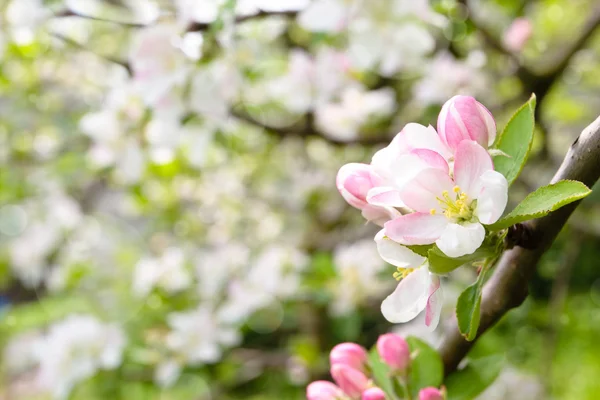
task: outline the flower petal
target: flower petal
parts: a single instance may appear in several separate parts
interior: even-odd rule
[[[458,146],[456,153],[454,167],[454,180],[461,190],[465,193],[472,199],[476,198],[481,188],[479,184],[479,179],[483,173],[489,170],[493,170],[493,163],[491,157],[485,149],[474,141],[467,140],[463,140]]]
[[[431,125],[427,127],[416,123],[408,123],[394,139],[391,144],[399,147],[404,153],[414,149],[427,149],[432,150],[442,155],[445,159],[449,159],[452,155],[450,150],[442,141],[435,129]]]
[[[480,103],[477,102],[477,106],[486,126],[488,133],[488,141],[487,145],[490,146],[493,144],[496,138],[496,129],[497,129],[495,120],[493,116],[489,110],[484,106]]]
[[[391,207],[374,206],[374,205],[367,204],[362,210],[362,216],[369,221],[374,223],[379,226],[383,226],[387,222],[402,215],[398,210]]]
[[[427,213],[434,209],[438,211],[442,211],[440,204],[437,198],[442,198],[443,191],[451,192],[454,186],[454,183],[447,173],[439,169],[429,168],[420,172],[401,189],[400,195],[405,205],[419,212]]]
[[[479,223],[461,224],[451,223],[446,228],[438,240],[435,242],[442,252],[449,257],[459,257],[464,255],[471,254],[480,247],[483,242],[485,235],[485,228]]]
[[[425,258],[415,253],[406,247],[397,243],[385,236],[385,230],[381,229],[374,239],[376,243],[379,254],[383,260],[397,267],[403,268],[416,267],[420,266],[425,260]]]
[[[393,187],[385,186],[375,187],[370,190],[367,195],[367,203],[377,206],[402,207],[406,205],[402,202],[399,191]]]
[[[442,308],[443,304],[443,293],[439,276],[431,273],[431,283],[429,289],[429,296],[426,307],[425,324],[431,331],[435,329],[439,323]]]
[[[411,151],[411,154],[418,156],[420,160],[424,162],[428,167],[439,169],[443,171],[447,174],[449,173],[449,168],[448,163],[445,158],[438,153],[432,150],[426,149],[415,149]]]
[[[385,223],[384,228],[386,236],[398,243],[406,245],[418,245],[434,243],[441,235],[448,224],[447,218],[442,215],[434,215],[422,213],[414,213],[401,216]]]
[[[497,171],[486,171],[481,175],[479,184],[481,188],[477,200],[477,206],[475,213],[481,223],[486,224],[490,224],[495,222],[500,218],[506,207],[508,196],[508,183],[505,177]]]
[[[429,288],[431,284],[431,275],[427,268],[419,268],[408,275],[406,278],[402,279],[392,294],[391,294],[381,303],[381,310],[384,317],[389,321],[393,323],[401,323],[409,321],[416,317],[426,306],[429,296]]]

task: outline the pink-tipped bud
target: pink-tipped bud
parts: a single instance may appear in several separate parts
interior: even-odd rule
[[[408,344],[401,336],[391,333],[390,333],[379,336],[377,343],[377,349],[380,356],[383,361],[392,368],[396,370],[406,370],[410,362],[410,349]]]
[[[306,391],[307,400],[337,400],[341,398],[344,394],[340,388],[334,384],[330,382],[326,381],[316,381],[309,384]]]
[[[363,372],[343,364],[336,364],[331,367],[331,375],[337,384],[345,394],[352,398],[360,397],[363,392],[369,387],[369,380]]]
[[[443,392],[436,388],[432,387],[428,387],[421,390],[420,389],[419,396],[419,400],[444,400],[444,396]]]
[[[364,370],[364,367],[367,361],[368,355],[366,350],[360,345],[353,343],[342,343],[335,346],[330,353],[330,365],[343,364],[359,370]]]
[[[531,37],[533,32],[533,28],[531,23],[528,19],[524,18],[516,18],[510,26],[506,31],[503,38],[505,47],[514,52],[520,52]]]
[[[454,96],[444,104],[438,118],[437,126],[440,137],[453,152],[456,150],[460,142],[464,140],[471,140],[475,141],[483,147],[486,148],[494,142],[496,135],[496,124],[491,112],[474,98],[469,96]]]
[[[362,400],[385,400],[386,396],[382,389],[381,389],[377,387],[373,387],[368,389],[362,393]]]
[[[350,163],[341,167],[336,178],[336,185],[340,193],[347,202],[352,206],[361,210],[368,205],[366,198],[369,190],[378,185],[378,179],[372,170],[371,165],[356,163]]]

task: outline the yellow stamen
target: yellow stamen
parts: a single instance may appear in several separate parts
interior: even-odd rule
[[[416,269],[414,268],[402,268],[398,267],[396,272],[393,275],[394,278],[398,281],[399,281],[405,278]]]
[[[431,216],[432,215],[435,215],[436,213],[436,209],[433,209],[433,207],[430,211]]]
[[[453,188],[453,192],[455,193],[459,193],[461,190],[459,186],[454,186]]]

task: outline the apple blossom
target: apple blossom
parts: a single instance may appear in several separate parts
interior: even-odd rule
[[[334,380],[346,395],[352,398],[360,397],[363,391],[369,387],[370,381],[364,373],[346,365],[342,364],[336,364],[331,366],[331,374]]]
[[[496,125],[493,116],[487,108],[470,96],[454,96],[444,104],[438,118],[437,126],[439,135],[446,145],[455,152],[462,140],[473,140],[485,148],[494,142],[496,135]]]
[[[368,355],[366,350],[360,345],[353,343],[342,343],[335,346],[330,353],[330,365],[343,364],[358,370],[363,370],[367,361]]]
[[[370,190],[383,182],[379,176],[374,173],[373,169],[370,165],[357,163],[350,163],[341,167],[336,178],[336,185],[343,198],[352,206],[358,209],[362,210],[362,214],[367,220],[372,221],[378,225],[382,226],[387,221],[401,214],[398,211],[390,207],[384,207],[373,205],[367,203],[367,195]]]
[[[419,400],[444,400],[444,396],[443,392],[436,388],[432,387],[428,387],[421,390],[420,389],[419,396]]]
[[[343,398],[344,394],[340,388],[334,384],[330,382],[326,381],[315,381],[308,385],[306,392],[307,400],[338,400]]]
[[[408,366],[410,362],[410,350],[407,342],[400,335],[389,333],[380,336],[377,341],[377,349],[380,356],[384,362],[394,369],[397,370],[405,370]]]
[[[418,173],[404,188],[400,194],[400,198],[407,206],[416,211],[387,222],[384,226],[386,236],[400,244],[411,245],[436,243],[440,250],[450,257],[457,257],[472,253],[480,247],[485,237],[485,229],[483,224],[492,224],[498,220],[506,207],[508,184],[505,177],[494,170],[492,160],[486,150],[475,142],[464,139],[457,148],[454,165],[454,178],[439,169],[429,168]]]
[[[532,23],[526,18],[516,18],[513,22],[509,27],[504,34],[503,40],[506,47],[510,50],[516,52],[520,52],[523,48],[532,35],[533,31]]]
[[[366,390],[362,393],[362,397],[361,400],[385,400],[386,396],[384,391],[378,387],[373,387]]]
[[[426,263],[426,259],[407,248],[385,237],[385,230],[381,230],[376,236],[375,240],[380,256],[387,262],[397,267],[398,271],[394,275],[400,281],[393,293],[382,302],[381,309],[382,313],[387,320],[394,323],[400,323],[409,321],[413,319],[425,309],[425,325],[432,330],[436,328],[440,317],[443,293],[441,287],[439,276],[430,272]]]

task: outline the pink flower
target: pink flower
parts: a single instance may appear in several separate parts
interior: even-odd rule
[[[344,394],[340,388],[334,384],[330,382],[326,381],[315,381],[308,385],[306,393],[307,400],[337,400],[343,398]]]
[[[387,320],[393,323],[403,323],[413,319],[425,309],[425,325],[432,330],[436,328],[439,322],[441,310],[443,295],[439,276],[429,272],[425,258],[413,252],[408,248],[393,241],[385,236],[385,231],[381,230],[375,238],[379,254],[387,262],[399,268],[396,277],[401,279],[393,293],[382,302],[381,309],[382,313]]]
[[[352,398],[359,398],[363,392],[369,387],[370,381],[365,375],[365,374],[358,370],[343,364],[336,364],[331,367],[331,375],[337,384],[345,394]]]
[[[366,390],[362,393],[362,400],[385,400],[386,398],[385,392],[381,389],[377,387],[373,387]]]
[[[342,343],[335,346],[330,353],[330,365],[343,364],[358,370],[364,370],[368,355],[366,350],[360,345],[353,343]]]
[[[444,400],[444,396],[443,392],[436,388],[432,387],[428,387],[421,390],[420,389],[419,396],[419,400]]]
[[[379,354],[383,361],[393,369],[402,371],[408,368],[410,361],[410,350],[407,342],[401,336],[391,333],[390,333],[379,336],[377,343],[377,349]]]
[[[491,224],[498,220],[506,207],[508,185],[505,177],[493,169],[492,159],[485,149],[473,141],[463,140],[457,147],[455,158],[453,178],[443,171],[435,168],[424,169],[405,185],[400,194],[401,200],[410,208],[417,212],[399,217],[384,224],[385,235],[396,242],[405,245],[419,245],[436,243],[440,250],[450,257],[457,257],[472,253],[480,247],[485,237],[485,229],[482,224]]]
[[[459,145],[464,140],[471,140],[475,141],[485,148],[486,148],[494,142],[496,135],[496,125],[493,116],[487,108],[470,96],[454,96],[444,104],[438,118],[437,128],[441,139],[447,146],[455,152]]]
[[[506,31],[503,38],[505,46],[510,50],[514,52],[520,52],[523,48],[532,35],[533,29],[531,22],[525,18],[516,18],[510,26]]]
[[[361,210],[363,215],[366,219],[375,223],[381,226],[387,221],[401,214],[393,208],[369,204],[366,198],[369,191],[375,187],[383,183],[382,179],[375,173],[370,165],[357,163],[350,163],[341,167],[336,178],[336,185],[343,198],[352,206]]]

